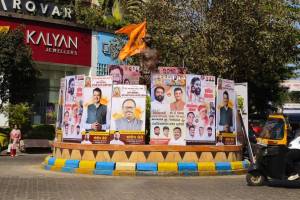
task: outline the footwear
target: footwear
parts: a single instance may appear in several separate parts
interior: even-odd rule
[[[292,175],[288,177],[288,180],[291,181],[298,179],[300,177],[299,174],[294,174],[296,175]]]

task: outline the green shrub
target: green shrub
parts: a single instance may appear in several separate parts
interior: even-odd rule
[[[53,140],[55,136],[55,127],[52,125],[37,125],[33,126],[31,130],[30,130],[25,134],[23,138],[26,139],[44,139]]]
[[[7,134],[3,133],[0,132],[0,153],[2,149],[3,151],[3,149],[7,148],[9,142],[9,138],[8,138]]]
[[[4,134],[8,136],[9,136],[10,132],[11,132],[11,128],[1,128],[0,126],[0,134]]]

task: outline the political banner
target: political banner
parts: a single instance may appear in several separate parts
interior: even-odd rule
[[[185,96],[186,94],[185,89],[186,79],[185,74],[152,74],[151,81],[151,121],[150,140],[150,144],[177,145],[185,145],[185,124],[184,126],[185,118],[184,114],[185,102]]]
[[[210,144],[215,143],[215,111],[216,113],[215,104],[215,76],[192,75],[190,74],[186,76],[186,96],[185,115],[185,119],[186,141],[187,145],[206,144]]]
[[[82,139],[81,144],[107,144],[109,140],[110,117],[111,101],[112,80],[112,76],[93,76],[91,77],[86,77],[85,82],[83,101],[83,113],[81,127],[80,127],[82,134]]]
[[[125,65],[109,65],[108,68],[109,75],[112,76],[114,86],[116,84],[134,85],[138,85],[140,76],[139,66]]]
[[[220,142],[224,143],[226,145],[235,145],[236,143],[236,105],[235,98],[234,81],[225,79],[222,79],[218,78],[217,83],[217,110],[216,114],[217,130],[217,141]]]
[[[62,128],[63,118],[63,110],[65,99],[65,78],[61,78],[60,83],[59,95],[57,111],[57,112],[56,129],[60,129]]]
[[[247,136],[248,134],[248,84],[246,83],[235,83],[235,90],[237,98],[237,106],[238,110],[240,110],[242,116],[243,122]]]
[[[65,105],[64,106],[63,128],[63,141],[74,142],[80,142],[81,140],[81,135],[80,131],[81,127],[80,127],[83,108],[82,107],[83,90],[84,86],[85,75],[77,75],[75,76],[67,76],[66,79]]]
[[[187,68],[181,67],[165,67],[162,66],[158,67],[159,74],[186,74],[187,70]]]
[[[145,144],[145,131],[146,95],[146,86],[142,85],[113,85],[112,100],[111,124],[110,133],[110,144],[116,144],[120,145],[129,144]]]

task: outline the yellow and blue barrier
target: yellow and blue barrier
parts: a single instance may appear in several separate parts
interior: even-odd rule
[[[82,160],[75,160],[57,159],[54,157],[47,157],[43,163],[44,169],[48,170],[59,171],[69,173],[78,173],[98,175],[119,175],[142,176],[163,176],[168,175],[190,176],[213,175],[226,175],[241,174],[245,173],[250,165],[250,162],[247,160],[242,161],[226,162],[160,162],[156,163],[152,162],[147,163],[121,162],[101,162]]]

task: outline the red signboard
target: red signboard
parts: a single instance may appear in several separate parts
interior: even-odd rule
[[[89,30],[82,29],[71,27],[48,23],[32,21],[28,21],[8,18],[4,18],[0,18],[0,26],[10,26],[11,28],[15,28],[21,25],[24,25],[25,41],[26,44],[30,45],[32,52],[32,57],[34,61],[47,62],[61,64],[67,64],[80,66],[85,67],[91,67],[91,31]]]

